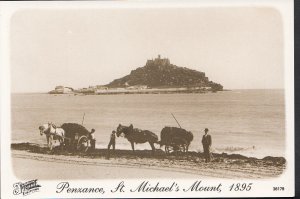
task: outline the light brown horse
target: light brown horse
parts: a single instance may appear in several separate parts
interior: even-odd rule
[[[158,143],[158,136],[152,132],[148,130],[142,130],[137,128],[133,128],[133,127],[132,123],[130,126],[124,126],[120,124],[119,125],[117,128],[117,137],[118,137],[123,133],[125,138],[131,143],[132,149],[134,152],[134,143],[138,144],[139,143],[144,143],[149,142],[150,145],[152,149],[152,153],[156,152],[155,151],[154,143]]]

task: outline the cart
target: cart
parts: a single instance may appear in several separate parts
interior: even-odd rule
[[[90,147],[90,142],[89,135],[90,133],[86,128],[79,124],[73,123],[65,123],[60,127],[64,129],[65,133],[64,142],[64,146],[65,146],[67,150],[74,151],[83,152],[87,152]]]
[[[178,137],[175,137],[171,139],[169,143],[165,143],[165,152],[168,154],[179,151],[182,152],[187,152],[188,150],[189,143],[186,140],[186,139]]]
[[[164,127],[161,132],[161,136],[160,145],[163,146],[164,144],[165,148],[165,152],[168,154],[175,152],[188,152],[188,149],[190,144],[193,139],[193,134],[190,132],[185,130],[185,129],[174,127]]]

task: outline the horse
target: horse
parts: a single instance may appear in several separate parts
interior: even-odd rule
[[[133,127],[132,123],[130,126],[124,126],[120,124],[119,125],[117,128],[117,132],[116,133],[118,138],[123,132],[125,138],[131,143],[132,149],[134,152],[134,143],[138,144],[139,143],[144,143],[148,142],[150,145],[152,149],[152,153],[156,152],[155,151],[154,143],[158,143],[158,136],[152,132],[148,130],[142,130],[137,128],[133,128]]]
[[[53,141],[58,140],[60,142],[60,146],[63,147],[64,141],[64,139],[65,133],[63,129],[59,127],[57,127],[53,124],[51,123],[47,123],[49,124],[44,124],[41,126],[39,126],[40,133],[41,137],[44,133],[46,135],[47,143],[48,146],[51,151],[53,147]]]

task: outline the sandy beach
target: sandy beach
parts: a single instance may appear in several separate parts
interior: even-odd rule
[[[262,159],[247,157],[237,154],[213,154],[213,160],[209,163],[205,163],[202,153],[190,152],[183,154],[173,154],[167,155],[161,150],[157,150],[155,155],[151,155],[151,151],[143,150],[133,152],[129,150],[117,150],[107,159],[107,150],[103,149],[97,149],[91,152],[85,153],[72,153],[64,151],[55,150],[51,152],[45,147],[34,144],[27,143],[11,144],[14,171],[17,177],[21,179],[39,178],[40,179],[104,179],[137,178],[193,178],[198,177],[207,178],[248,179],[271,178],[281,175],[285,168],[286,162],[283,157],[266,157]]]

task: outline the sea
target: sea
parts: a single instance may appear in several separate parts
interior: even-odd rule
[[[205,128],[208,128],[212,138],[212,151],[216,153],[241,154],[247,156],[261,158],[268,156],[285,156],[285,111],[284,90],[236,90],[199,94],[195,93],[183,94],[132,94],[110,95],[75,95],[71,94],[55,95],[35,93],[17,94],[11,94],[12,105],[12,143],[30,142],[46,146],[46,137],[40,135],[38,127],[43,124],[51,122],[58,126],[69,122],[82,124],[89,130],[95,128],[96,148],[107,148],[111,132],[117,128],[119,124],[126,125],[133,124],[134,128],[149,130],[157,134],[160,140],[160,132],[166,126],[178,127],[177,123],[171,114],[175,116],[181,127],[193,133],[194,138],[188,150],[199,152],[203,151],[201,140]],[[117,137],[116,142],[116,149],[131,149],[130,143],[124,137]],[[136,149],[143,150],[151,150],[150,144],[136,144]],[[161,148],[157,144],[155,148]]]

